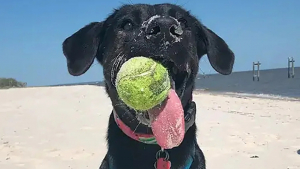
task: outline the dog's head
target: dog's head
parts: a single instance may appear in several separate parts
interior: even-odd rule
[[[231,73],[234,61],[234,55],[222,38],[203,25],[193,16],[190,13],[178,6],[170,4],[163,4],[153,5],[140,4],[136,5],[126,5],[114,11],[105,21],[99,22],[94,22],[84,27],[66,39],[63,43],[63,51],[67,61],[68,70],[71,75],[78,76],[86,72],[96,58],[103,67],[104,76],[107,92],[112,101],[114,107],[118,114],[126,124],[133,129],[141,122],[145,125],[140,127],[143,132],[150,130],[142,130],[147,127],[147,117],[136,117],[137,113],[129,108],[120,100],[116,91],[115,82],[116,76],[123,63],[130,58],[137,56],[142,56],[149,57],[161,63],[168,69],[174,83],[172,86],[181,100],[183,107],[187,105],[191,98],[195,78],[198,72],[199,59],[206,54],[213,68],[221,74],[227,75]]]

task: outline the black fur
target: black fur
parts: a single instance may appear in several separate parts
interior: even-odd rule
[[[95,59],[103,66],[105,83],[106,90],[118,115],[122,120],[126,124],[133,130],[140,133],[152,133],[151,129],[145,124],[140,124],[135,111],[129,108],[119,99],[114,82],[118,71],[123,63],[130,58],[137,56],[146,56],[158,61],[168,68],[175,84],[174,88],[181,99],[185,112],[190,109],[196,109],[196,105],[191,99],[195,79],[198,72],[200,58],[206,53],[213,68],[221,74],[226,75],[231,74],[234,62],[234,55],[222,38],[221,38],[212,31],[204,26],[193,16],[188,12],[180,7],[172,4],[160,4],[154,5],[138,4],[136,5],[125,5],[113,12],[105,21],[99,22],[94,22],[84,27],[69,37],[63,43],[63,52],[66,57],[68,69],[70,74],[76,76],[81,75],[87,71]],[[107,133],[108,151],[99,169],[111,169],[112,165],[117,169],[153,169],[155,161],[155,154],[161,148],[156,145],[150,145],[138,142],[128,137],[119,129],[111,114]],[[170,155],[170,159],[172,163],[172,169],[177,169],[182,168],[188,157],[192,156],[194,160],[191,169],[205,169],[205,161],[204,156],[197,143],[196,136],[196,124],[193,124],[186,133],[184,140],[181,145],[168,151]],[[148,20],[152,17],[153,20]]]

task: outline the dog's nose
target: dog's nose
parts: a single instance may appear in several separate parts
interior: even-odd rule
[[[183,32],[181,27],[177,20],[175,20],[175,18],[164,16],[160,16],[162,17],[150,18],[150,20],[148,23],[148,27],[146,31],[147,33],[147,35],[151,35],[155,36],[159,34],[167,35],[171,35],[172,38],[181,36]]]

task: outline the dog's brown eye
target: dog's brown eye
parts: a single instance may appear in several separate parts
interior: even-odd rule
[[[133,23],[129,21],[125,21],[122,25],[122,29],[126,30],[127,31],[132,29],[133,27]]]
[[[184,28],[188,27],[187,22],[184,18],[181,18],[177,20],[179,21],[182,28]]]

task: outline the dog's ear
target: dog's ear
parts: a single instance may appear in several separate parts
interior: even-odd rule
[[[207,54],[210,63],[215,70],[219,73],[225,75],[231,74],[232,71],[235,58],[234,54],[229,48],[225,41],[211,30],[200,24],[198,28],[198,36],[197,34],[198,40],[198,49],[197,47],[199,57],[204,56],[202,55]]]
[[[101,35],[103,31],[103,22],[93,22],[79,30],[72,35],[63,41],[63,52],[67,60],[67,65],[69,73],[74,76],[79,76],[85,73],[90,67],[94,61],[95,58],[100,44],[101,39]]]

